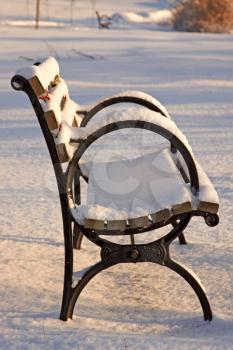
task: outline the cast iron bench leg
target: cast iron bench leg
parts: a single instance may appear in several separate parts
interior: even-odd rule
[[[186,239],[183,232],[182,230],[178,237],[180,245],[186,245],[187,243]],[[178,224],[179,223],[175,220],[173,220],[172,223],[173,228],[175,228]]]
[[[196,278],[186,269],[181,265],[173,260],[169,258],[165,260],[165,266],[171,269],[177,273],[187,281],[193,289],[197,296],[201,304],[203,310],[204,318],[207,322],[207,320],[211,321],[212,319],[212,314],[209,302],[203,288]]]
[[[192,273],[191,273],[184,267],[170,258],[169,251],[169,246],[173,239],[165,240],[161,239],[148,244],[121,245],[98,238],[97,238],[95,243],[101,247],[101,261],[89,268],[75,286],[71,288],[69,295],[67,293],[67,299],[64,303],[65,307],[62,307],[60,318],[65,321],[70,318],[72,318],[75,305],[78,298],[83,289],[93,277],[103,270],[120,263],[129,263],[150,262],[164,266],[171,269],[185,279],[193,289],[197,296],[201,304],[204,316],[204,320],[208,320],[211,321],[212,317],[211,309],[206,295],[204,289]],[[94,240],[90,239],[94,242]]]
[[[183,232],[178,236],[178,237],[180,245],[186,245],[187,243],[186,239]]]
[[[72,319],[73,315],[74,308],[77,300],[80,294],[89,281],[96,275],[100,272],[106,268],[102,261],[101,261],[89,268],[87,271],[79,281],[74,288],[71,289],[71,293],[64,308],[63,306],[61,312],[60,316],[60,320],[67,321],[69,318]]]

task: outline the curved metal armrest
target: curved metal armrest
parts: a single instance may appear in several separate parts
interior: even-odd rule
[[[11,85],[14,90],[19,91],[25,91],[26,93],[26,86],[27,82],[26,78],[25,78],[22,76],[17,74],[13,76],[11,80]]]
[[[119,103],[132,103],[140,105],[145,107],[151,110],[161,114],[162,116],[170,118],[170,117],[165,108],[154,98],[148,94],[138,91],[127,91],[107,98],[99,101],[87,111],[81,123],[80,127],[85,127],[89,121],[92,117],[105,108]]]

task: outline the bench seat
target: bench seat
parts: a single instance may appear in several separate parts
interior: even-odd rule
[[[192,193],[189,182],[187,184],[178,167],[181,163],[181,158],[178,164],[176,159],[169,148],[162,148],[161,150],[139,157],[133,159],[108,162],[97,162],[81,163],[81,170],[88,178],[87,203],[75,206],[72,210],[72,215],[79,224],[89,229],[104,230],[124,230],[128,228],[144,227],[164,221],[168,221],[174,216],[193,211],[203,211],[215,214],[218,212],[219,204],[219,199],[217,193],[208,177],[198,162],[195,161],[198,172],[200,191],[196,194]],[[184,165],[182,170],[186,171]],[[188,172],[186,176],[188,179]]]

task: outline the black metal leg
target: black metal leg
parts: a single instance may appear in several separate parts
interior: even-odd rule
[[[183,232],[178,236],[178,237],[180,245],[186,245],[187,243],[186,239]]]
[[[73,248],[78,250],[81,249],[81,245],[83,237],[83,233],[79,230],[78,226],[74,223],[73,234]]]
[[[169,258],[165,260],[164,265],[177,273],[182,277],[188,282],[195,292],[201,304],[203,311],[204,316],[204,320],[208,320],[211,321],[212,319],[212,313],[208,299],[203,288],[196,278],[188,271],[182,266],[173,260]]]
[[[101,261],[89,268],[78,282],[75,287],[71,287],[70,270],[67,271],[67,278],[65,278],[64,287],[63,301],[60,319],[65,321],[69,318],[72,318],[75,305],[78,298],[83,289],[92,278],[100,272],[114,265],[121,263],[128,263],[151,262],[168,267],[186,280],[193,289],[197,296],[201,304],[205,320],[211,321],[212,317],[211,309],[206,295],[204,289],[194,275],[181,265],[170,258],[169,251],[170,244],[181,234],[187,225],[190,219],[189,215],[182,221],[175,223],[172,231],[162,238],[156,241],[146,244],[137,244],[121,245],[106,240],[89,232],[90,231],[84,232],[86,237],[101,248]],[[69,263],[69,256],[72,257],[70,252],[67,256],[66,263]]]
[[[69,305],[69,301],[71,297],[72,289],[73,267],[73,249],[72,234],[71,219],[66,207],[65,202],[62,195],[61,196],[61,204],[63,219],[64,240],[65,246],[65,254],[64,275],[63,296],[60,317],[63,320],[66,314]]]
[[[89,268],[73,289],[72,287],[72,292],[68,301],[67,308],[63,311],[65,312],[61,312],[60,319],[64,321],[66,321],[70,318],[72,319],[74,308],[77,300],[80,294],[89,281],[96,275],[107,267],[101,262],[100,262]]]
[[[178,236],[179,241],[180,245],[186,245],[187,243],[185,236],[182,230],[181,232]],[[178,226],[178,222],[175,220],[173,220],[172,223],[172,225],[174,228]]]

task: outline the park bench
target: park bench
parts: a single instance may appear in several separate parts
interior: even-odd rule
[[[212,312],[204,289],[194,274],[171,258],[169,248],[174,239],[179,238],[181,243],[186,243],[183,232],[193,216],[201,216],[209,227],[218,225],[219,199],[213,185],[196,159],[186,138],[173,121],[164,106],[148,94],[136,91],[127,91],[101,100],[89,106],[80,106],[70,98],[67,86],[60,74],[59,64],[52,56],[41,62],[37,62],[32,66],[19,70],[13,77],[11,83],[14,90],[22,90],[28,95],[36,114],[48,147],[56,177],[60,200],[63,221],[65,256],[64,284],[60,320],[72,318],[75,304],[82,290],[91,279],[100,272],[119,263],[129,263],[150,262],[165,266],[176,272],[188,282],[195,292],[202,307],[205,320],[212,320]],[[131,159],[108,159],[106,145],[97,143],[107,137],[131,131],[141,131],[149,134],[156,141],[143,150],[142,154]],[[80,249],[83,235],[90,241],[100,247],[100,261],[85,270],[74,285],[75,278],[73,249]],[[158,232],[160,228],[168,230],[162,236],[149,242],[138,244],[136,240],[137,234],[144,237],[149,232]],[[85,159],[85,155],[88,150],[90,154],[95,143],[100,153],[106,155],[101,159]],[[124,244],[111,240],[129,236],[129,244]],[[81,198],[83,185],[87,186],[86,199]],[[102,112],[106,112],[102,118],[98,117]],[[128,107],[120,110],[119,105]],[[126,137],[132,137],[132,133]]]
[[[105,28],[109,29],[112,24],[112,18],[107,15],[103,14],[105,15],[100,15],[100,14],[97,10],[96,12],[97,19],[98,21],[98,25],[101,30],[101,28]]]

